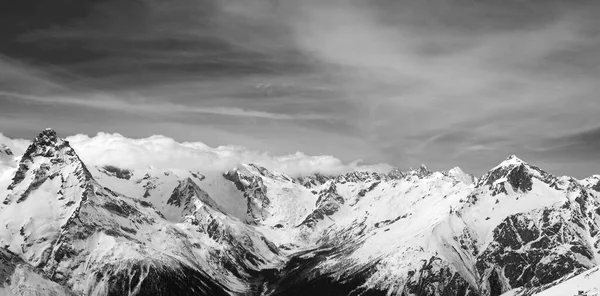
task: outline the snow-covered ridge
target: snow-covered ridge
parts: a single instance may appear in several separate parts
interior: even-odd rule
[[[8,187],[8,193],[0,210],[0,221],[3,227],[0,231],[0,244],[21,257],[28,263],[38,267],[52,280],[77,293],[104,295],[108,291],[136,290],[151,294],[172,289],[174,293],[183,295],[192,291],[203,291],[207,294],[222,295],[247,291],[249,275],[280,261],[277,248],[259,233],[233,218],[227,217],[206,194],[186,179],[174,189],[167,203],[186,216],[172,220],[190,221],[182,224],[171,222],[156,208],[142,196],[128,197],[98,183],[67,142],[57,137],[55,132],[47,129],[37,137],[24,154]],[[150,279],[170,282],[179,286],[156,286]],[[138,282],[135,286],[124,287],[120,285]]]
[[[35,139],[22,156],[9,156],[19,164],[5,169],[9,177],[0,177],[0,201],[0,257],[18,261],[6,275],[18,280],[20,289],[50,288],[58,295],[64,292],[91,295],[469,295],[530,294],[558,289],[564,283],[581,282],[578,275],[592,274],[600,259],[600,178],[596,175],[583,180],[554,176],[512,155],[478,179],[457,168],[444,172],[434,172],[423,166],[405,171],[395,169],[386,173],[360,170],[335,174],[311,174],[292,176],[254,164],[242,164],[215,174],[208,170],[180,170],[159,167],[133,168],[114,163],[87,166],[68,142],[46,129]],[[0,294],[16,286],[0,283]]]

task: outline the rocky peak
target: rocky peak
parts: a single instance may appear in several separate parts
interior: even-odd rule
[[[354,172],[347,173],[343,175],[341,175],[335,178],[335,182],[343,184],[347,182],[357,183],[360,182],[365,182],[375,180],[380,180],[381,178],[382,177],[378,174],[374,172],[360,171],[352,171]]]
[[[419,168],[415,169],[411,168],[405,173],[409,176],[416,176],[421,178],[426,177],[432,174],[433,172],[428,169],[423,163]]]
[[[313,175],[297,177],[294,181],[310,189],[314,187],[326,184],[328,181],[332,181],[335,183],[345,184],[346,183],[356,183],[365,182],[376,181],[380,180],[384,178],[389,178],[389,176],[367,171],[352,171],[350,172],[335,176],[333,175],[326,175],[318,173],[313,174]]]
[[[300,176],[295,178],[294,181],[309,189],[310,189],[317,186],[322,185],[328,181],[329,180],[335,178],[334,176],[326,175],[319,173],[315,173],[310,175],[304,176]]]
[[[513,155],[508,156],[504,161],[499,164],[499,166],[511,166],[523,164],[527,164],[523,160],[516,156],[517,155],[511,154]]]
[[[325,219],[325,217],[330,216],[337,212],[345,202],[344,198],[337,192],[337,188],[336,184],[333,180],[329,180],[326,184],[322,190],[318,194],[318,198],[315,204],[316,208],[313,212],[309,214],[299,226],[305,225],[310,228],[314,228],[317,224],[321,220]]]
[[[60,158],[59,154],[63,154],[69,157],[77,157],[74,150],[70,146],[68,142],[58,137],[55,131],[51,129],[46,129],[39,134],[29,146],[25,152],[22,158],[24,160],[31,160],[36,157],[40,156],[46,158]]]
[[[32,143],[29,147],[34,147],[38,148],[43,147],[55,147],[63,141],[59,138],[54,130],[53,130],[49,128],[43,131],[34,139]]]
[[[579,181],[580,184],[587,188],[590,188],[596,191],[600,191],[600,175],[594,175]]]
[[[481,177],[481,178],[477,183],[477,187],[488,186],[494,189],[495,193],[506,192],[503,184],[508,183],[514,188],[512,190],[526,192],[531,190],[532,182],[532,177],[547,183],[552,183],[557,178],[535,166],[529,164],[520,159],[516,155],[511,155],[498,165]]]
[[[71,171],[75,174],[79,182],[94,180],[91,174],[68,142],[58,137],[55,131],[51,129],[46,129],[39,134],[30,145],[19,162],[19,166],[14,175],[11,183],[8,187],[9,190],[15,190],[12,195],[19,196],[18,201],[24,200],[28,196],[30,192],[36,189],[40,186],[48,179],[53,179],[63,173],[64,168],[68,166],[72,167]],[[11,198],[10,195],[3,203],[8,203]],[[23,187],[18,190],[15,189],[18,187]]]
[[[267,196],[267,188],[264,184],[262,175],[256,175],[244,168],[236,168],[223,174],[224,178],[232,182],[238,190],[242,191],[247,203],[247,214],[248,222],[252,223],[256,223],[263,220],[269,216],[268,208],[271,203]]]
[[[0,155],[11,156],[13,156],[14,155],[11,149],[7,146],[3,144],[1,145],[0,146]]]
[[[253,173],[258,174],[262,176],[269,177],[273,177],[273,174],[267,169],[266,168],[256,164],[252,163],[246,165],[242,165],[243,167],[247,169]]]
[[[405,177],[406,177],[406,173],[399,168],[394,168],[388,172],[387,176],[392,179],[401,179]]]
[[[262,182],[262,178],[260,174],[256,175],[244,168],[237,168],[237,167],[224,173],[223,172],[223,177],[228,180],[232,182],[236,185],[237,189],[241,191],[246,191],[253,183]]]
[[[432,174],[433,172],[429,170],[426,166],[427,165],[422,164],[419,168],[415,169],[411,167],[407,171],[403,171],[399,168],[394,168],[384,176],[388,177],[386,178],[395,179],[401,179],[410,176],[416,176],[420,178],[423,178],[428,176]]]
[[[188,207],[193,203],[193,199],[196,198],[206,205],[211,207],[216,210],[223,212],[216,202],[189,177],[185,179],[180,181],[179,180],[179,185],[174,189],[170,197],[166,203],[173,206],[182,207],[180,206]]]
[[[451,177],[458,181],[462,182],[466,184],[471,184],[475,183],[475,178],[473,175],[465,173],[460,167],[455,167],[446,172],[443,172],[444,175]]]
[[[268,169],[257,164],[252,163],[248,164],[242,164],[238,170],[244,172],[245,174],[259,176],[286,182],[293,182],[292,178],[283,173],[275,171],[271,171]]]

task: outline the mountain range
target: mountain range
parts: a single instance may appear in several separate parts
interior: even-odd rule
[[[477,179],[457,167],[443,172],[430,171],[426,166],[407,170],[393,169],[387,173],[355,171],[338,174],[289,175],[254,164],[240,164],[226,171],[180,170],[153,167],[130,169],[117,163],[100,166],[87,166],[73,147],[48,128],[40,133],[22,155],[0,144],[0,295],[418,295],[520,296],[529,295],[599,295],[600,285],[600,174],[581,180],[566,176],[555,176],[512,155]]]

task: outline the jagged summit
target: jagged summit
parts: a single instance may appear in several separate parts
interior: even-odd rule
[[[453,178],[466,184],[471,184],[475,183],[476,179],[473,175],[465,173],[460,167],[457,166],[453,168],[446,172],[444,172],[444,174]]]
[[[524,164],[527,165],[529,164],[518,157],[516,155],[512,154],[506,158],[501,162],[490,170],[491,171],[492,171],[503,168],[509,168]]]
[[[314,173],[314,174],[306,176],[300,176],[295,178],[295,181],[307,188],[312,188],[323,184],[329,180],[335,178],[335,176],[322,174],[320,173]]]
[[[415,169],[411,167],[406,171],[401,170],[403,169],[398,168],[394,168],[387,173],[386,176],[393,179],[400,179],[404,178],[408,176],[417,176],[422,178],[431,175],[433,172],[427,168],[426,164],[422,164],[419,168]]]
[[[53,134],[56,135],[56,131],[52,128],[48,127],[49,128],[45,128],[41,133],[41,134],[45,134],[43,133],[51,135]]]
[[[600,175],[596,174],[594,175],[593,175],[584,179],[580,180],[579,181],[580,184],[588,188],[590,188],[596,191],[600,191]]]
[[[35,157],[52,158],[52,163],[59,162],[77,162],[83,164],[76,153],[74,149],[70,146],[69,142],[59,137],[53,129],[47,128],[39,134],[27,148],[21,160],[21,163],[31,162]]]
[[[56,131],[50,128],[47,128],[41,132],[34,140],[34,143],[42,144],[55,143],[60,139],[57,135]]]
[[[199,202],[204,205],[211,207],[214,210],[222,213],[226,213],[210,196],[195,183],[190,177],[180,181],[178,186],[173,191],[170,197],[167,201],[167,204],[171,206],[181,208],[184,214],[169,220],[175,220],[184,216],[187,214],[193,213],[197,206],[196,203]]]
[[[500,171],[509,170],[518,166],[524,165],[529,166],[529,164],[513,154],[504,159],[504,160],[490,170],[486,175],[493,172]],[[485,175],[481,178],[484,179]]]
[[[57,136],[57,133],[53,129],[47,128],[38,135],[29,146],[25,152],[23,156],[23,160],[29,160],[34,157],[38,156],[51,157],[56,156],[56,152],[60,150],[65,149],[65,153],[69,155],[74,156],[75,154],[74,150],[70,147],[68,142]]]
[[[412,167],[409,171],[409,173],[412,173],[417,176],[422,177],[429,175],[433,172],[429,170],[425,164],[421,164],[421,166],[417,169],[413,170]]]
[[[494,192],[498,193],[503,192],[507,192],[503,184],[507,182],[512,185],[514,191],[519,190],[525,192],[531,190],[532,182],[532,177],[547,183],[556,178],[555,177],[539,168],[522,160],[515,155],[511,155],[498,165],[493,168],[487,173],[483,175],[477,183],[477,187],[488,186],[493,187]]]
[[[21,196],[18,200],[22,200],[28,196],[30,192],[38,188],[48,179],[52,180],[63,173],[67,167],[71,171],[75,174],[79,182],[83,182],[93,180],[92,175],[73,149],[68,142],[58,137],[55,131],[51,129],[46,129],[39,134],[29,146],[20,160],[19,165],[12,179],[12,183],[8,187],[9,190],[14,190],[13,195],[17,195]],[[5,203],[9,202],[10,196],[5,199]]]
[[[508,156],[507,159],[507,160],[510,159],[521,160],[514,154],[512,154]]]
[[[515,155],[513,154],[509,156],[500,164],[516,164],[527,163]]]
[[[422,164],[416,169],[410,167],[407,171],[403,171],[398,168],[392,169],[387,175],[393,178],[403,178],[409,176],[425,177],[431,175],[433,172],[427,168],[427,166],[423,164]]]

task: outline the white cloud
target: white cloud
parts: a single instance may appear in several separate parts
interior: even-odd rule
[[[14,155],[20,155],[24,153],[28,146],[30,145],[31,141],[22,139],[12,139],[3,135],[4,134],[0,133],[0,145],[5,145],[10,148]]]
[[[127,168],[146,168],[150,166],[168,169],[185,169],[205,171],[224,171],[232,168],[241,163],[256,163],[272,170],[276,170],[292,175],[315,173],[340,173],[354,170],[387,171],[391,168],[388,164],[372,165],[360,165],[360,161],[345,163],[332,156],[310,156],[300,152],[293,154],[281,156],[273,156],[266,152],[256,151],[237,146],[228,146],[210,147],[200,142],[188,142],[180,143],[170,138],[162,136],[155,136],[139,139],[130,139],[119,134],[99,133],[93,137],[80,134],[66,138],[85,163],[89,165],[105,165],[109,164]]]

